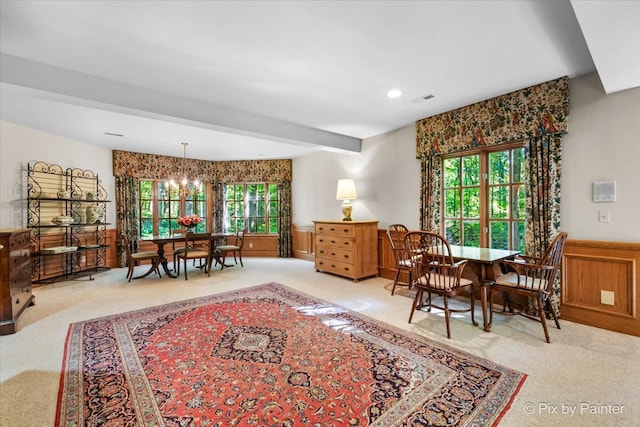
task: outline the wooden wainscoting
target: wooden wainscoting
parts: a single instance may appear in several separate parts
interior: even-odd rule
[[[640,295],[637,290],[637,266],[640,261],[640,243],[630,243],[580,240],[568,240],[564,248],[562,276],[562,296],[561,315],[563,319],[637,336],[640,336],[640,321],[637,310],[640,303]],[[613,304],[603,304],[602,299],[602,291],[613,293]]]
[[[242,251],[243,257],[278,257],[278,237],[273,235],[256,235],[246,234],[244,245]]]
[[[315,261],[315,247],[314,224],[309,225],[293,225],[292,252],[293,257],[311,261]]]

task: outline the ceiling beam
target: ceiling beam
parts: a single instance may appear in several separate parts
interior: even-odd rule
[[[317,146],[334,151],[360,152],[362,140],[352,137],[249,113],[185,97],[175,96],[49,65],[6,54],[0,54],[0,78],[3,83],[44,91],[55,100],[102,110],[128,114],[247,136],[296,145]]]

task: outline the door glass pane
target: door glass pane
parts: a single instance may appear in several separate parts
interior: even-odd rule
[[[143,199],[152,199],[153,195],[153,185],[152,181],[140,181],[140,198]]]
[[[461,244],[461,232],[460,221],[456,220],[445,220],[445,236],[447,240],[450,244],[459,245]]]
[[[494,249],[509,249],[509,222],[505,221],[490,221],[490,247]]]
[[[277,217],[273,216],[270,216],[269,221],[269,233],[277,233],[278,231],[278,221]]]
[[[480,170],[480,155],[472,155],[470,156],[466,156],[462,158],[463,162],[462,167],[462,174],[463,186],[475,186],[479,184]]]
[[[509,151],[502,151],[498,152],[489,153],[489,184],[499,184],[508,183],[510,178]]]
[[[141,222],[141,228],[140,233],[141,237],[149,237],[153,235],[153,224],[152,219],[143,219]]]
[[[170,235],[170,222],[172,222],[168,219],[160,219],[159,222],[158,230],[158,234],[161,236],[166,236]],[[176,228],[178,228],[177,225]]]
[[[445,188],[452,187],[456,187],[460,186],[460,157],[454,158],[444,159],[443,163],[444,171],[444,175],[443,180]]]
[[[526,218],[526,197],[525,190],[524,186],[520,185],[514,188],[514,199],[512,204],[513,208],[513,212],[512,213],[513,219],[522,219]]]
[[[495,187],[490,187],[490,218],[508,218],[509,212],[509,198],[508,200],[509,186],[499,186]]]
[[[445,217],[460,217],[460,189],[451,189],[449,190],[445,190]]]
[[[480,247],[480,221],[464,221],[463,223],[464,227],[464,231],[463,235],[464,239],[463,244],[465,246],[471,246]]]
[[[466,218],[478,218],[480,215],[480,203],[479,188],[464,188],[463,191],[463,212],[462,216]]]
[[[524,148],[513,149],[513,158],[512,165],[513,175],[512,182],[524,182],[525,175],[524,156]]]
[[[514,238],[513,250],[519,250],[523,254],[525,254],[525,237],[524,239],[525,231],[525,223],[520,221],[513,224],[513,240]]]

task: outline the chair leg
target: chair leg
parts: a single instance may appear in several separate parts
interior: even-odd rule
[[[238,255],[240,261],[241,267],[243,267],[242,254],[243,253],[239,252]]]
[[[127,275],[128,281],[130,283],[133,277],[134,268],[134,264],[133,262],[129,262]]]
[[[487,327],[490,329],[493,319],[493,311],[494,313],[493,306],[493,298],[495,293],[494,292],[492,288],[489,292],[488,302],[487,303],[488,307],[487,308],[489,312],[489,321]]]
[[[473,289],[470,289],[471,309],[471,315],[472,323],[474,326],[478,326],[478,324],[475,320],[475,297]]]
[[[448,304],[448,299],[447,294],[443,295],[444,305],[445,323],[446,321],[447,338],[449,339],[451,338],[450,327],[450,319],[451,313]]]
[[[420,288],[418,288],[415,298],[413,302],[411,311],[408,323],[411,323],[414,313],[418,305],[419,301],[421,301],[423,290]]]
[[[400,272],[400,269],[397,269],[395,276],[393,285],[391,294],[393,297],[395,289],[397,285]]]
[[[543,305],[541,296],[540,295],[536,298],[538,309],[538,310],[541,322],[543,327],[546,340],[547,343],[550,343],[550,339],[546,323],[546,317],[543,309]]]
[[[545,300],[545,304],[547,308],[547,309],[551,314],[555,322],[557,329],[561,329],[559,322],[559,320],[555,311],[552,306],[551,302],[548,297]]]
[[[188,279],[187,270],[188,272],[187,263],[187,259],[185,256],[184,261],[184,270],[185,280],[189,280]]]

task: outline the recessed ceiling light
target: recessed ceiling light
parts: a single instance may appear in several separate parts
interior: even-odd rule
[[[392,89],[388,91],[387,96],[390,98],[397,98],[401,96],[402,95],[402,91],[399,89]]]
[[[125,135],[116,133],[108,132],[104,132],[105,135],[110,136],[118,137],[122,137]]]

